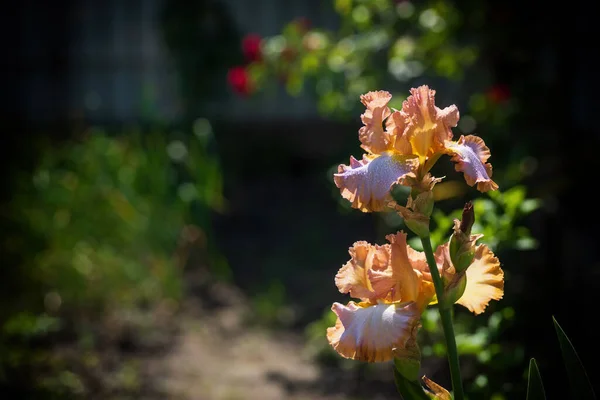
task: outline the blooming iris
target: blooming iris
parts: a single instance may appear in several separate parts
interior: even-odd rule
[[[476,314],[482,313],[492,299],[502,299],[504,288],[503,273],[498,259],[486,245],[475,243],[483,235],[471,235],[474,214],[470,204],[463,212],[463,221],[454,220],[454,233],[449,242],[439,246],[433,255],[435,266],[428,264],[426,254],[408,247],[406,234],[402,231],[386,237],[389,243],[377,246],[363,241],[356,242],[349,250],[351,258],[336,274],[335,283],[341,293],[346,293],[360,302],[351,301],[346,305],[334,303],[331,310],[337,315],[336,325],[327,329],[327,337],[330,344],[343,357],[370,362],[386,361],[395,358],[412,357],[418,354],[416,337],[422,312],[428,305],[438,303],[430,267],[437,268],[436,284],[443,284],[443,305],[460,304]],[[442,109],[435,106],[435,91],[426,86],[412,88],[400,111],[387,107],[392,95],[385,91],[372,91],[360,97],[367,110],[360,116],[364,125],[358,132],[365,153],[360,161],[351,156],[349,165],[340,165],[334,180],[343,197],[350,201],[353,207],[365,212],[378,211],[391,206],[405,218],[406,226],[421,237],[429,239],[429,219],[433,205],[432,189],[441,179],[432,176],[429,171],[442,154],[450,155],[457,171],[462,172],[467,183],[481,191],[496,190],[499,186],[491,179],[492,167],[487,161],[491,153],[481,138],[471,135],[453,141],[451,128],[456,126],[460,115],[455,104]],[[409,186],[412,190],[405,207],[391,201],[390,191],[395,184]]]
[[[474,135],[462,136],[456,141],[452,141],[453,135],[451,129],[457,125],[459,118],[458,108],[454,105],[441,109],[435,106],[435,91],[424,85],[410,90],[411,95],[404,101],[401,110],[392,110],[387,106],[392,96],[388,91],[373,91],[360,96],[367,110],[360,116],[364,126],[359,129],[359,139],[365,152],[361,160],[350,157],[350,165],[340,165],[334,180],[343,197],[350,201],[353,207],[365,212],[382,211],[390,199],[390,189],[396,184],[411,186],[415,180],[420,181],[443,154],[450,155],[456,164],[455,169],[463,173],[467,184],[474,186],[480,191],[496,190],[499,186],[491,179],[492,167],[487,161],[490,156],[490,151],[482,139]]]
[[[347,293],[361,302],[350,301],[346,306],[335,302],[331,309],[337,316],[336,325],[327,329],[327,337],[331,346],[343,357],[370,362],[387,361],[408,351],[415,343],[421,314],[428,305],[436,302],[435,291],[425,254],[411,248],[406,241],[407,235],[402,231],[386,237],[390,244],[374,245],[361,241],[355,243],[349,250],[351,258],[336,274],[335,283],[341,293]],[[466,270],[466,284],[464,292],[456,302],[476,314],[482,313],[491,299],[499,300],[503,295],[503,273],[499,261],[485,244],[475,246],[475,256]],[[438,247],[435,254],[438,269],[446,281],[451,282],[457,273],[451,261],[447,243]],[[480,236],[473,235],[474,240]]]

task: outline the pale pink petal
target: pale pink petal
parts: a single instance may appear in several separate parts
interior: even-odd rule
[[[414,176],[414,171],[418,165],[418,161],[414,158],[384,154],[372,159],[365,157],[360,161],[351,157],[349,166],[341,164],[338,168],[338,173],[334,175],[334,182],[340,190],[343,197],[351,202],[353,207],[365,212],[382,211],[391,198],[390,191],[393,185],[402,183],[407,176]]]
[[[330,344],[339,354],[346,358],[369,362],[381,362],[393,359],[395,351],[404,349],[408,343],[414,340],[418,327],[420,315],[414,303],[377,304],[372,306],[362,307],[351,301],[347,306],[337,303],[333,304],[332,309],[338,317],[335,326],[327,328],[327,337]]]
[[[456,105],[452,105],[440,110],[438,107],[436,110],[437,114],[437,118],[443,121],[443,123],[449,127],[456,127],[460,118],[460,114]]]
[[[379,297],[385,297],[393,284],[390,280],[392,275],[391,268],[389,268],[390,250],[390,245],[372,245],[364,241],[360,241],[355,243],[349,250],[351,258],[338,272],[335,277],[335,283],[341,293],[349,293],[352,297],[360,299],[364,301],[373,300]],[[378,277],[377,282],[373,283],[370,279],[371,274]],[[386,275],[388,278],[386,283]]]
[[[359,140],[361,141],[363,149],[374,154],[379,154],[390,149],[392,142],[387,132],[383,130],[383,121],[390,115],[391,111],[387,105],[392,96],[388,91],[373,91],[360,96],[361,101],[367,108],[365,112],[361,115],[361,120],[365,126],[361,127],[359,131]]]
[[[490,300],[498,300],[502,298],[504,293],[504,274],[502,270],[498,259],[486,245],[482,244],[477,246],[473,262],[466,270],[467,283],[464,293],[457,303],[463,305],[475,314],[483,313]]]
[[[470,135],[468,136],[461,136],[458,142],[446,141],[445,145],[448,152],[453,155],[452,161],[456,162],[455,169],[460,172],[463,172],[466,182],[471,186],[477,185],[477,189],[482,192],[490,190],[498,190],[498,185],[491,179],[492,173],[492,165],[486,162],[490,156],[489,148],[485,144],[483,140],[476,136]]]

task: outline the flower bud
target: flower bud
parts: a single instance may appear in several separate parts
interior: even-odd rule
[[[449,248],[450,258],[454,267],[456,268],[457,272],[461,272],[467,269],[470,264],[472,263],[475,252],[475,242],[483,235],[471,235],[471,230],[474,223],[475,219],[472,203],[468,202],[464,207],[461,221],[457,220],[454,221],[454,231],[449,241]]]
[[[460,230],[466,235],[470,235],[472,227],[475,221],[475,216],[472,203],[467,201],[463,209],[462,218],[460,226]]]

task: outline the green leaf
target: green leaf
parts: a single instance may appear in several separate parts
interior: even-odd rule
[[[553,316],[553,321],[557,334],[563,358],[564,363],[567,373],[569,379],[572,398],[580,400],[592,400],[596,399],[595,395],[584,367],[571,342],[554,317]]]
[[[418,381],[411,381],[403,377],[401,373],[394,367],[394,378],[398,392],[399,392],[403,400],[431,400],[429,396],[426,394],[421,385]]]
[[[546,400],[545,393],[537,364],[534,358],[531,358],[529,366],[528,384],[527,391],[527,395],[526,400]]]

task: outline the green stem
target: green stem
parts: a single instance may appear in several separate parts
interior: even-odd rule
[[[452,320],[452,305],[445,304],[444,299],[444,286],[438,270],[429,236],[422,236],[421,240],[432,277],[438,301],[438,308],[442,323],[447,350],[454,397],[455,400],[464,400],[464,393],[462,383],[458,354]]]

